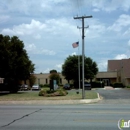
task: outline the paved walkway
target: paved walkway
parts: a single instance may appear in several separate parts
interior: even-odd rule
[[[113,90],[116,89],[111,86],[104,86],[104,89],[109,90]]]

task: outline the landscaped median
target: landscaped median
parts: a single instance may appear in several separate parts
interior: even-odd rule
[[[4,94],[0,95],[0,104],[9,104],[7,103],[12,104],[73,104],[86,103],[97,102],[99,99],[99,97],[97,93],[93,91],[85,91],[85,99],[82,99],[82,90],[79,91],[79,94],[77,94],[77,90],[69,90],[67,95],[65,96],[39,96],[39,92],[37,91],[23,91],[19,92],[16,94]]]

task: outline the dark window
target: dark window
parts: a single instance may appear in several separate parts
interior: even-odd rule
[[[62,85],[62,79],[60,77],[60,82]]]
[[[40,79],[38,79],[38,84],[40,84]]]
[[[46,79],[46,85],[48,83],[48,79]]]

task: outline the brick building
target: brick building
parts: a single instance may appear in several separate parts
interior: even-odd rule
[[[108,60],[108,62],[107,71],[105,72],[100,72],[96,75],[96,79],[102,81],[104,81],[105,85],[110,85],[115,82],[121,82],[126,86],[130,85],[130,59],[123,59],[121,60]]]
[[[107,71],[105,72],[97,72],[99,73],[95,76],[95,80],[102,81],[105,83],[105,86],[109,86],[115,82],[121,82],[126,86],[130,85],[130,59],[124,59],[120,60],[108,60],[108,62]],[[51,74],[47,73],[42,73],[44,74],[35,74],[36,78],[36,84],[49,84],[50,81],[49,76]],[[61,73],[60,76],[60,84],[63,84],[68,83],[68,82]],[[27,83],[28,85],[28,82]]]

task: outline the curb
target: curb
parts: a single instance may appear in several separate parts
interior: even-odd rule
[[[85,104],[90,103],[96,103],[100,101],[101,99],[99,93],[97,93],[98,97],[99,98],[93,99],[84,99],[80,100],[80,103],[87,103]]]

